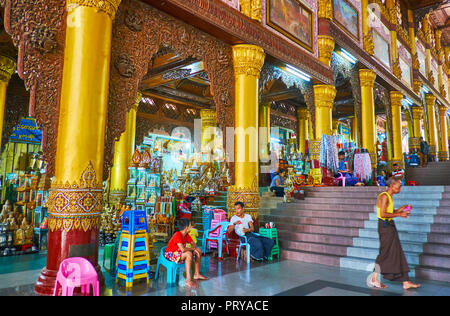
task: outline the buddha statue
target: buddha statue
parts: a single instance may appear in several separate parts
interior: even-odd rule
[[[16,247],[17,246],[25,245],[25,230],[21,228],[19,228],[15,230],[14,235],[13,243]]]
[[[17,229],[17,225],[16,220],[13,215],[13,213],[9,213],[9,215],[7,221],[6,221],[8,225],[8,228],[6,228],[10,231],[16,230]]]
[[[28,224],[28,222],[26,218],[23,218],[22,224],[20,228],[21,229],[24,231],[24,235],[25,241],[24,239],[24,244],[28,245],[33,243],[33,235],[34,231],[32,226]]]

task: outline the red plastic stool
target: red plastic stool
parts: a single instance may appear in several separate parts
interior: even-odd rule
[[[417,185],[416,181],[408,181],[407,184],[407,186],[416,186]]]

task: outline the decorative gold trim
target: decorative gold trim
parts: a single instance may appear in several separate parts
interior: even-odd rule
[[[227,209],[230,211],[234,210],[234,202],[243,202],[246,211],[252,211],[259,210],[260,206],[260,198],[259,187],[257,181],[256,175],[250,187],[240,187],[232,186],[228,187],[227,198]]]
[[[15,61],[5,56],[0,56],[0,81],[6,82],[10,82],[9,81],[11,77],[13,73],[14,74],[17,65]]]
[[[262,22],[262,0],[240,0],[241,11],[242,13],[250,18],[255,20],[259,22]]]
[[[430,85],[434,85],[435,81],[434,75],[432,71],[430,70],[427,75],[427,77],[428,81],[432,84]]]
[[[68,182],[64,184],[56,182],[52,184],[49,194],[48,200],[49,212],[49,227],[51,231],[61,229],[68,231],[75,229],[81,229],[85,231],[99,227],[100,221],[100,216],[103,210],[103,187],[98,181],[91,161],[88,166],[82,174],[79,181],[72,184]]]
[[[310,156],[311,160],[319,160],[320,156],[320,154],[321,140],[312,140],[309,142],[309,146]]]
[[[422,86],[422,82],[420,80],[416,79],[414,79],[413,82],[413,91],[417,94],[421,93],[420,92],[420,90]]]
[[[114,21],[115,15],[122,0],[67,0],[67,8],[69,12],[70,12],[80,6],[94,8],[99,12],[103,12],[109,15]]]
[[[412,54],[412,59],[413,69],[415,70],[419,70],[420,68],[420,62],[418,58],[418,53],[416,52],[413,56]]]
[[[388,10],[385,5],[380,1],[382,0],[370,0],[369,3],[377,4],[381,13],[387,21],[390,21],[390,14]]]
[[[233,60],[235,75],[242,75],[253,76],[259,78],[262,67],[264,63],[265,55],[264,50],[260,47],[253,45],[248,45],[244,44],[242,45],[237,45],[233,46]]]
[[[394,61],[392,66],[393,68],[393,73],[400,81],[402,78],[402,71],[400,65],[399,58],[396,58],[398,59]]]
[[[374,55],[374,49],[373,36],[373,32],[371,28],[370,28],[369,32],[363,36],[363,45],[364,49],[368,54],[373,55]]]
[[[399,25],[397,28],[397,33],[402,39],[409,48],[410,46],[410,38],[408,33],[403,27]]]

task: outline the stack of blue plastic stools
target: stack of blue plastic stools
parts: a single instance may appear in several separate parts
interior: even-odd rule
[[[123,214],[121,231],[117,258],[116,275],[116,283],[120,279],[124,279],[126,282],[126,288],[129,288],[133,286],[133,281],[137,279],[146,278],[148,284],[150,280],[150,260],[148,234],[147,221],[145,211],[136,211],[125,211]]]

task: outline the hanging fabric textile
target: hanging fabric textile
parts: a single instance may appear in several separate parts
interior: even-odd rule
[[[365,152],[363,153],[356,153],[354,157],[354,172],[358,178],[362,181],[369,181],[371,178],[372,174],[372,170],[370,157],[369,153]]]
[[[326,168],[336,174],[338,170],[338,162],[337,141],[337,137],[334,135],[328,136],[330,135],[322,135],[321,145],[320,150],[319,163],[320,167]]]

